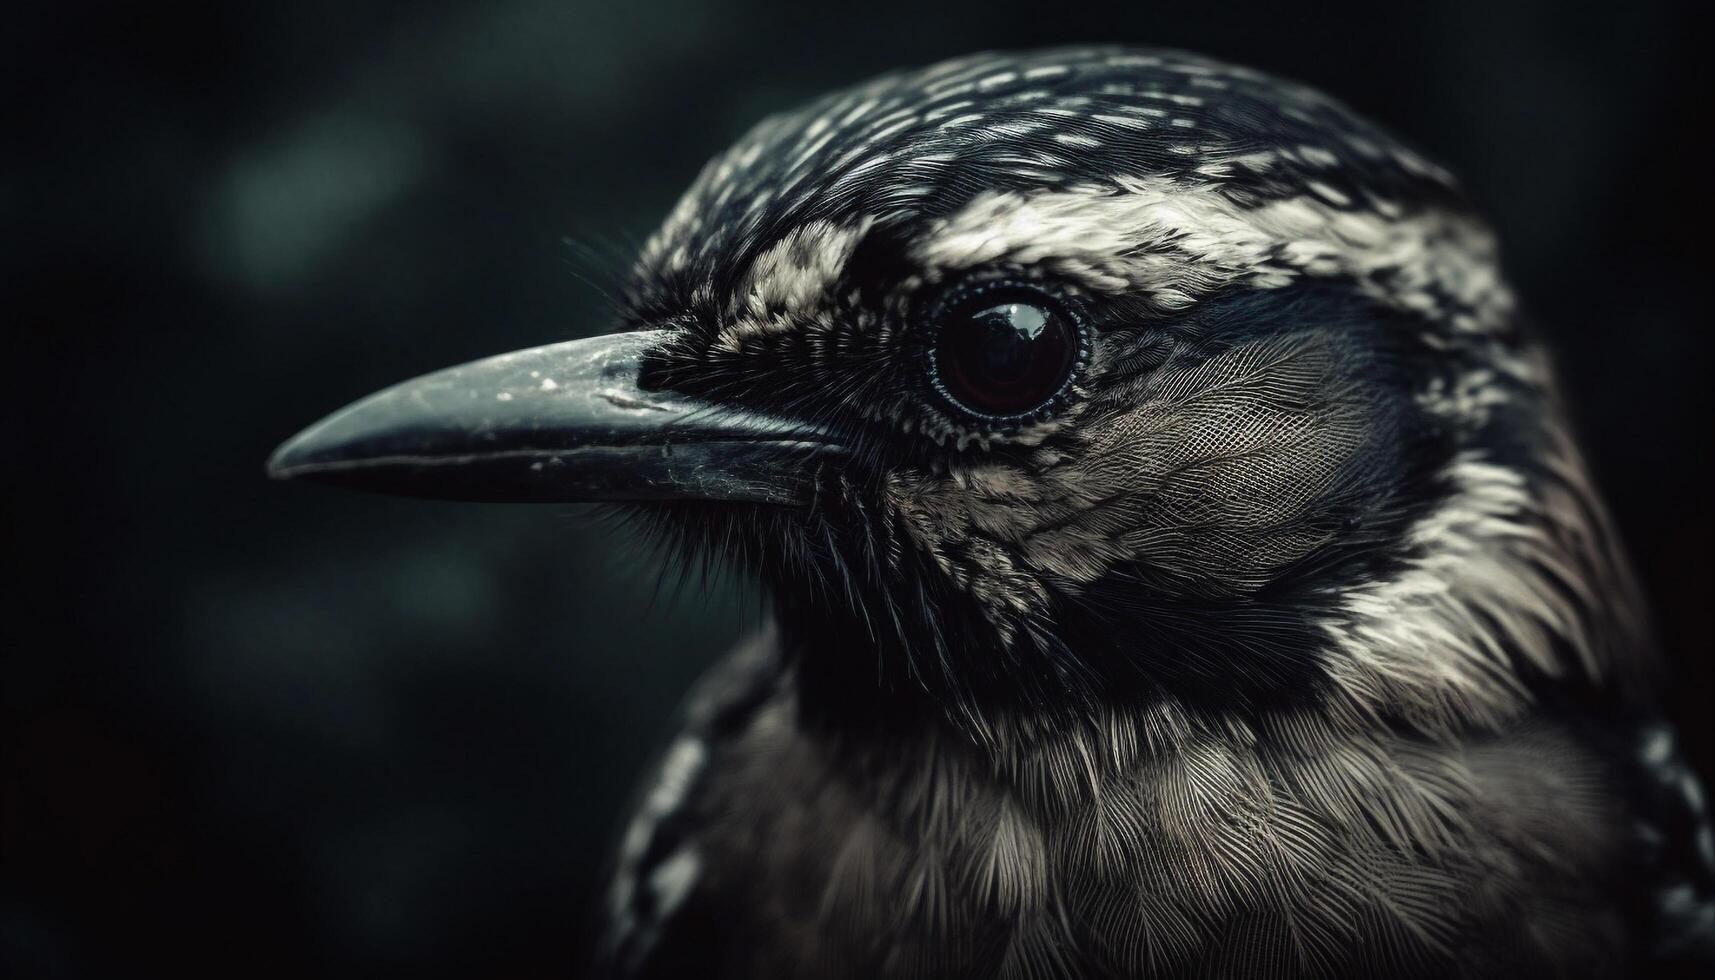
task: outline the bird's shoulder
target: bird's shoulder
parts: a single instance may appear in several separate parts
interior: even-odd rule
[[[719,763],[762,709],[781,695],[784,671],[776,630],[769,624],[747,638],[702,677],[685,702],[681,729],[668,745],[632,807],[608,890],[602,962],[606,972],[622,976],[644,975],[659,966],[659,949],[664,933],[682,930],[683,910],[705,878],[707,856],[702,839],[711,829],[706,815],[722,774],[732,770]]]
[[[1637,881],[1642,884],[1647,945],[1645,955],[1654,968],[1682,971],[1715,969],[1715,830],[1711,824],[1705,791],[1698,777],[1681,752],[1671,725],[1653,719],[1630,730],[1634,736],[1624,753],[1633,777],[1634,838],[1638,848]]]
[[[1042,901],[1040,928],[1026,929],[994,914],[994,902],[1023,904],[1047,887],[1040,833],[975,774],[970,751],[908,737],[890,751],[804,721],[796,658],[781,655],[778,637],[769,629],[754,637],[700,683],[687,705],[685,726],[668,747],[626,833],[609,898],[607,970],[617,976],[938,976],[1029,954],[1045,943],[1067,939]],[[970,895],[955,874],[955,852],[974,835],[997,854]]]

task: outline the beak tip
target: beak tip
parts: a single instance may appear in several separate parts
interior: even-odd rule
[[[269,480],[282,481],[292,480],[294,474],[289,463],[282,452],[276,451],[266,462],[264,466],[264,474]]]
[[[307,474],[316,460],[316,453],[307,446],[304,434],[300,433],[284,442],[269,456],[264,465],[264,471],[267,478],[276,481],[289,481],[299,479]]]

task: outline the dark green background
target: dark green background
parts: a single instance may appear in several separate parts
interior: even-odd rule
[[[264,482],[260,464],[275,443],[328,410],[386,383],[480,355],[604,330],[610,276],[707,158],[767,112],[880,71],[988,47],[1116,40],[1187,47],[1302,79],[1337,94],[1451,165],[1496,217],[1526,302],[1556,337],[1596,468],[1647,579],[1682,676],[1674,707],[1703,763],[1711,761],[1706,616],[1713,546],[1701,472],[1708,449],[1707,195],[1703,56],[1687,8],[1628,2],[1576,13],[1560,3],[1262,4],[874,3],[821,12],[802,2],[371,4],[137,5],[107,12],[76,3],[9,9],[0,31],[6,109],[0,183],[0,281],[5,283],[7,571],[0,757],[0,973],[106,976],[213,965],[241,974],[562,974],[582,956],[601,866],[633,778],[659,743],[685,685],[740,632],[746,606],[733,587],[654,599],[659,571],[628,539],[575,510],[402,502]]]

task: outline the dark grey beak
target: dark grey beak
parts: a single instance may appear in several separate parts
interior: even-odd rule
[[[729,500],[784,504],[808,503],[814,468],[840,454],[826,434],[814,427],[672,393],[643,390],[638,383],[640,361],[669,335],[651,330],[542,346],[454,367],[391,387],[338,411],[284,443],[269,460],[268,473],[276,479],[303,479],[410,496],[483,501],[607,501],[677,499]]]

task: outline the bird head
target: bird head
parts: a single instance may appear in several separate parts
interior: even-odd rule
[[[884,77],[765,122],[708,165],[643,251],[632,274],[622,333],[510,354],[405,383],[333,415],[280,448],[272,471],[403,493],[482,499],[623,501],[676,544],[714,551],[757,572],[773,594],[787,648],[836,700],[915,699],[991,735],[1005,718],[1082,714],[1151,698],[1237,709],[1312,699],[1422,727],[1504,722],[1544,683],[1592,683],[1626,671],[1637,626],[1627,577],[1565,426],[1546,359],[1520,323],[1489,232],[1446,172],[1338,104],[1304,87],[1182,53],[1082,48],[969,58]]]

